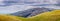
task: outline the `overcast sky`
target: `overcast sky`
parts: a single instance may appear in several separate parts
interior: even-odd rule
[[[34,6],[22,5],[10,5],[12,6],[0,7],[0,13],[13,13],[19,11],[23,11],[28,9],[35,8]]]
[[[4,7],[2,7],[0,6],[0,13],[13,13],[18,11],[23,11],[23,10],[26,10],[31,8],[35,8],[39,6],[29,6],[29,5],[39,5],[41,3],[42,4],[44,3],[43,0],[41,0],[41,2],[40,2],[40,0],[38,1],[37,0],[26,0],[24,1],[24,0],[20,0],[24,2],[26,2],[26,3],[21,3],[21,4],[24,4],[24,5],[17,5],[17,4],[20,4],[20,3],[17,3],[16,5],[13,4],[9,6],[4,6]],[[46,2],[45,4],[49,3],[48,4],[56,4],[57,3],[56,0],[48,0],[49,2]],[[60,7],[59,6],[53,6],[53,5],[50,6],[45,6],[46,8],[54,8],[54,9],[60,9]],[[8,5],[9,3],[3,3],[4,0],[0,0],[0,5]],[[33,2],[33,1],[37,3],[32,3],[32,4],[29,3],[27,2]],[[44,6],[42,6],[43,8]],[[28,3],[28,4],[27,3]]]

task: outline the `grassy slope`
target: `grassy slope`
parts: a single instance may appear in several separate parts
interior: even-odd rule
[[[40,21],[60,21],[60,10],[53,10],[55,11],[47,12],[43,13],[34,17],[29,18],[31,19],[35,19],[33,21],[35,20]]]
[[[25,18],[21,17],[12,16],[8,15],[10,16],[4,15],[0,15],[0,21],[60,21],[60,10],[53,10],[55,11],[47,12],[34,16],[29,18]]]
[[[12,16],[0,15],[0,21],[21,21],[17,18],[19,17]]]
[[[41,13],[43,14],[38,15],[28,18],[27,18],[21,21],[60,21],[60,10],[54,10],[50,12]]]

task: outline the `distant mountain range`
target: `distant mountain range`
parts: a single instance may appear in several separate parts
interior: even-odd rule
[[[12,15],[16,16],[27,17],[31,17],[39,14],[40,13],[47,12],[52,10],[54,9],[44,8],[31,8],[33,9],[29,9],[24,11],[19,11],[15,13],[9,14]]]

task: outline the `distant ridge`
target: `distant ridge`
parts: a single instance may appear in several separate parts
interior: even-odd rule
[[[31,17],[36,15],[40,13],[47,12],[52,10],[54,9],[44,8],[31,8],[33,9],[29,9],[24,11],[19,11],[15,13],[10,14],[12,15],[24,17]]]

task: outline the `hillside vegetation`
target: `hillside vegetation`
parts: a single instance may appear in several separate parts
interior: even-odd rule
[[[52,10],[54,11],[42,13],[38,15],[32,17],[26,18],[16,16],[8,15],[0,15],[0,21],[60,21],[60,10]]]

